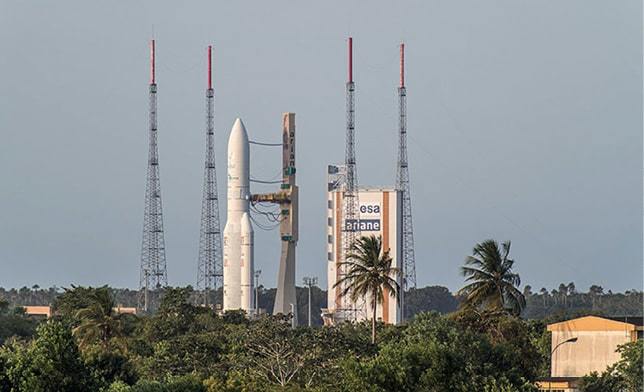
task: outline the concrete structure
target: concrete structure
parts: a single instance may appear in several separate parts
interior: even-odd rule
[[[253,281],[254,270],[253,261],[254,252],[253,247],[254,235],[249,213],[250,191],[249,185],[250,181],[249,171],[250,166],[249,142],[246,128],[239,117],[235,122],[230,133],[228,145],[227,194],[227,221],[224,229],[223,254],[223,311],[240,309],[250,313],[254,308]]]
[[[642,317],[609,317],[587,316],[579,318],[548,325],[548,331],[552,332],[551,343],[551,378],[540,380],[537,384],[542,391],[556,391],[571,392],[576,391],[576,383],[578,379],[594,371],[600,373],[613,364],[620,360],[620,354],[616,351],[618,346],[642,338],[643,328]]]
[[[391,188],[358,188],[359,218],[352,222],[341,222],[343,214],[341,180],[337,179],[342,176],[342,167],[334,166],[329,166],[327,205],[327,256],[328,286],[328,308],[323,310],[323,317],[326,324],[330,324],[347,320],[353,320],[358,321],[372,318],[372,312],[369,298],[353,303],[340,297],[341,287],[333,287],[342,274],[341,267],[337,264],[342,262],[343,258],[342,235],[347,231],[353,231],[357,238],[364,235],[382,236],[383,250],[389,250],[395,267],[401,268],[401,215],[402,201],[399,190]],[[401,322],[401,309],[398,301],[389,295],[385,295],[383,303],[378,306],[376,317],[386,323],[397,324]],[[398,276],[398,283],[402,286],[402,277]]]
[[[273,314],[288,314],[293,313],[292,325],[297,325],[297,312],[292,311],[297,308],[295,283],[296,249],[298,238],[298,187],[296,183],[296,172],[295,159],[296,155],[295,142],[295,113],[282,113],[282,143],[278,145],[282,147],[282,178],[279,192],[252,195],[252,203],[271,203],[279,205],[279,225],[281,245],[281,253],[277,283],[276,295],[274,305]]]

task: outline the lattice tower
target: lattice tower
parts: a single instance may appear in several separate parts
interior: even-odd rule
[[[161,289],[167,286],[167,275],[161,192],[159,165],[157,117],[157,86],[155,78],[155,41],[151,40],[151,75],[149,89],[149,149],[145,198],[144,217],[141,254],[141,262],[139,292],[139,307],[146,311],[151,310],[151,305],[155,301],[151,298],[150,289],[155,294],[159,294]]]
[[[200,233],[198,268],[197,287],[201,294],[201,303],[207,306],[217,303],[214,297],[217,288],[223,287],[222,245],[221,238],[216,171],[214,140],[214,90],[212,86],[212,47],[208,46],[208,87],[206,91],[206,148]]]
[[[406,102],[406,89],[404,75],[404,44],[400,44],[400,83],[398,88],[399,108],[399,116],[398,127],[399,141],[397,170],[396,187],[400,190],[402,199],[402,264],[401,262],[403,283],[401,297],[404,315],[404,290],[416,287],[416,278],[412,213],[407,147],[407,125]]]

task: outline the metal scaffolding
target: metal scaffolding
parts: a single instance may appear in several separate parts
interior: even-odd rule
[[[404,44],[400,44],[400,83],[398,88],[399,104],[399,118],[398,125],[399,141],[397,170],[396,187],[400,190],[402,197],[402,264],[403,287],[401,287],[401,301],[404,320],[405,308],[404,291],[416,287],[416,279],[414,246],[410,184],[408,165],[407,142],[406,88],[405,86],[404,63]]]
[[[149,101],[149,149],[145,198],[144,217],[142,240],[139,291],[139,308],[146,312],[151,310],[151,303],[155,303],[151,295],[158,295],[161,289],[167,286],[167,273],[163,221],[158,151],[157,108],[157,86],[155,78],[155,41],[152,39],[150,48],[151,52],[151,73],[149,89],[150,94]]]
[[[221,238],[218,197],[214,143],[214,90],[212,86],[212,47],[208,45],[208,86],[206,92],[206,146],[201,218],[198,264],[197,289],[200,293],[200,301],[205,307],[219,303],[214,297],[218,288],[223,286],[222,244]]]
[[[346,84],[346,131],[345,164],[346,171],[342,196],[343,216],[341,232],[342,240],[342,255],[339,259],[343,264],[348,261],[347,256],[356,240],[356,236],[359,225],[359,201],[355,146],[355,84],[353,80],[353,56],[352,37],[348,38],[348,80]],[[340,303],[336,304],[336,308],[340,309],[339,318],[345,320],[356,320],[358,312],[362,310],[362,306],[351,301],[351,295],[348,293],[338,299]],[[347,274],[347,265],[340,265],[338,269],[340,278]],[[345,282],[344,287],[349,283]]]

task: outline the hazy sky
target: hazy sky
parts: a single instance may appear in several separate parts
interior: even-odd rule
[[[537,289],[574,281],[581,290],[595,283],[616,290],[642,287],[642,13],[640,0],[454,1],[192,1],[188,2],[130,1],[0,1],[0,286],[92,284],[137,287],[138,281],[148,136],[148,39],[156,36],[160,159],[169,282],[173,285],[195,284],[204,154],[205,47],[214,44],[217,158],[222,229],[225,222],[226,141],[234,118],[242,116],[252,140],[279,141],[281,112],[296,111],[298,167],[301,201],[297,283],[306,275],[318,276],[326,286],[325,166],[344,160],[346,36],[353,35],[355,54],[357,158],[359,183],[366,185],[390,185],[394,183],[396,158],[396,91],[399,41],[407,43],[409,156],[419,285],[438,284],[457,290],[462,284],[459,267],[476,242],[490,238],[513,241],[512,253],[522,280]],[[262,283],[275,285],[279,253],[278,233],[256,230],[256,267],[263,269]],[[279,150],[252,147],[252,177],[271,178],[280,170]],[[272,188],[252,185],[256,193]]]

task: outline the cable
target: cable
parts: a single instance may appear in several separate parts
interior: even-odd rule
[[[270,226],[266,226],[259,222],[254,218],[252,214],[249,216],[255,225],[256,226],[262,230],[267,231],[269,231],[273,230],[279,226],[279,224]]]
[[[286,217],[282,215],[279,211],[279,207],[274,209],[272,210],[274,211],[264,211],[260,210],[252,204],[251,205],[251,210],[256,213],[260,214],[266,217],[270,222],[279,223],[280,223],[286,219]]]
[[[260,145],[260,146],[279,147],[283,146],[283,143],[266,143],[254,141],[249,140],[249,144]]]
[[[269,222],[274,223],[278,225],[282,222],[288,218],[279,211],[279,206],[271,211],[263,211],[258,208],[254,205],[262,202],[258,202],[256,203],[251,203],[250,207],[252,212],[263,215]]]
[[[250,177],[250,182],[265,184],[276,184],[284,182],[281,180],[269,181],[259,180],[251,178]]]

